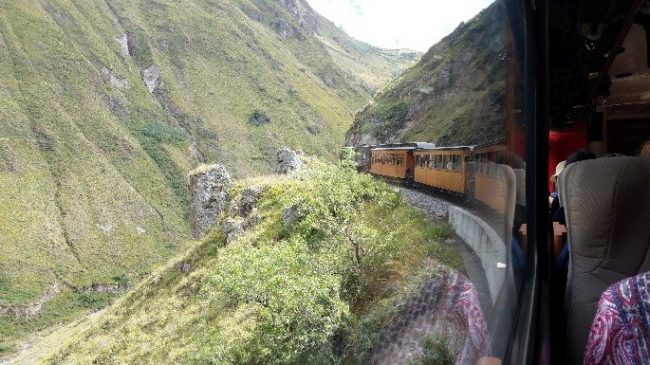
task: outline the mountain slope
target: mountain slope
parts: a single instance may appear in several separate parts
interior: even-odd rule
[[[254,181],[252,186],[262,194],[249,215],[230,217],[236,219],[252,219],[256,224],[234,240],[227,239],[220,228],[213,230],[204,241],[154,274],[99,317],[84,323],[74,336],[48,341],[57,345],[47,363],[55,364],[151,364],[168,363],[191,364],[295,364],[368,363],[369,352],[382,335],[382,330],[404,311],[409,299],[422,291],[422,283],[443,274],[440,263],[460,268],[462,260],[455,247],[444,244],[451,232],[444,222],[433,222],[404,202],[393,188],[366,175],[358,174],[352,165],[335,167],[311,161],[311,169],[298,178]],[[233,203],[241,202],[248,183],[240,182],[230,194]]]
[[[375,47],[350,37],[331,22],[323,17],[319,17],[319,28],[317,36],[326,47],[333,59],[353,81],[360,83],[365,90],[373,94],[383,88],[391,81],[397,78],[407,68],[414,65],[423,55],[419,52],[407,49],[388,50]]]
[[[505,11],[501,2],[495,2],[467,23],[463,23],[453,32],[431,48],[416,65],[411,68],[374,98],[374,102],[356,116],[354,125],[347,134],[347,143],[352,145],[402,141],[427,141],[445,145],[486,143],[502,138],[505,102],[507,55],[505,24]]]
[[[403,70],[415,64],[422,54],[416,51],[405,49],[399,49],[391,50],[379,48],[357,40],[348,35],[333,23],[316,12],[304,0],[283,0],[277,3],[260,1],[255,2],[257,9],[244,8],[246,13],[254,20],[264,22],[278,31],[285,37],[295,36],[296,29],[279,20],[276,16],[268,20],[268,14],[278,14],[278,8],[286,7],[307,34],[311,34],[323,44],[334,61],[345,75],[346,79],[360,86],[366,91],[372,94],[400,75]]]
[[[13,340],[24,333],[72,317],[81,310],[101,306],[145,276],[154,267],[185,247],[188,236],[186,175],[200,161],[223,162],[235,176],[249,176],[269,172],[277,148],[286,145],[317,155],[335,156],[355,111],[370,99],[367,90],[332,58],[327,49],[289,5],[268,0],[225,0],[151,1],[104,0],[98,1],[40,0],[36,1],[0,1],[0,251],[0,352],[12,347]],[[386,63],[408,65],[389,58]],[[256,12],[264,16],[259,19],[249,16]]]

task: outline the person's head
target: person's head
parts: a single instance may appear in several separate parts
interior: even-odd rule
[[[624,157],[627,155],[620,153],[608,153],[600,157],[603,158],[613,158],[620,157]]]
[[[567,157],[566,163],[565,167],[568,166],[573,163],[580,161],[594,159],[596,158],[595,154],[587,150],[582,149],[574,152]]]
[[[555,170],[555,174],[551,176],[551,180],[553,184],[557,184],[557,180],[560,174],[564,169],[566,165],[566,161],[561,161],[561,162],[557,164]]]
[[[648,139],[640,145],[637,155],[643,157],[650,157],[650,139]]]

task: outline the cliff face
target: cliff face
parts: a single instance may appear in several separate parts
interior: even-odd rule
[[[32,329],[73,317],[78,311],[103,305],[111,298],[87,293],[86,288],[134,283],[184,247],[189,235],[187,173],[202,162],[221,163],[236,177],[271,173],[279,147],[289,146],[313,154],[334,158],[356,111],[370,99],[369,91],[359,79],[342,69],[315,31],[322,32],[324,20],[302,1],[240,0],[155,0],[102,0],[98,1],[38,0],[34,1],[0,1],[0,308],[21,308],[36,303],[58,279],[61,293],[42,307],[42,312],[27,323],[0,312],[0,353],[13,345],[11,340]],[[391,72],[372,76],[382,81],[391,77]],[[353,62],[363,62],[366,56],[359,51]],[[397,56],[386,61],[405,66]]]
[[[496,2],[466,23],[462,24],[452,33],[430,49],[415,66],[410,69],[374,98],[373,103],[357,114],[354,125],[347,134],[347,143],[351,145],[404,141],[427,141],[444,145],[485,143],[503,138],[506,79],[506,69],[505,10]]]

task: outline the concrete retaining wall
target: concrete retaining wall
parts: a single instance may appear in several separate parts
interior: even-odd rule
[[[488,283],[490,296],[493,304],[496,302],[498,295],[507,277],[508,270],[511,270],[508,261],[508,247],[499,234],[490,226],[480,218],[464,209],[454,206],[449,206],[449,222],[452,226],[460,238],[464,240],[480,259]]]

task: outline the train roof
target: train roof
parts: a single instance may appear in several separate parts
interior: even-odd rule
[[[400,143],[375,145],[362,147],[369,147],[373,150],[379,151],[394,150],[405,150],[428,151],[452,151],[465,150],[474,151],[480,149],[505,147],[503,141],[499,141],[477,145],[468,145],[446,146],[438,146],[434,143],[420,142]]]
[[[410,150],[414,150],[417,148],[413,147],[382,147],[378,148],[372,148],[373,151],[395,151]]]
[[[424,151],[444,151],[463,150],[468,150],[472,151],[477,147],[473,145],[470,146],[447,146],[443,147],[425,148],[419,150]]]
[[[378,150],[387,150],[392,149],[396,150],[401,149],[424,149],[435,148],[436,145],[434,143],[422,142],[409,142],[405,143],[398,143],[384,144],[374,145],[370,146],[371,149]]]

